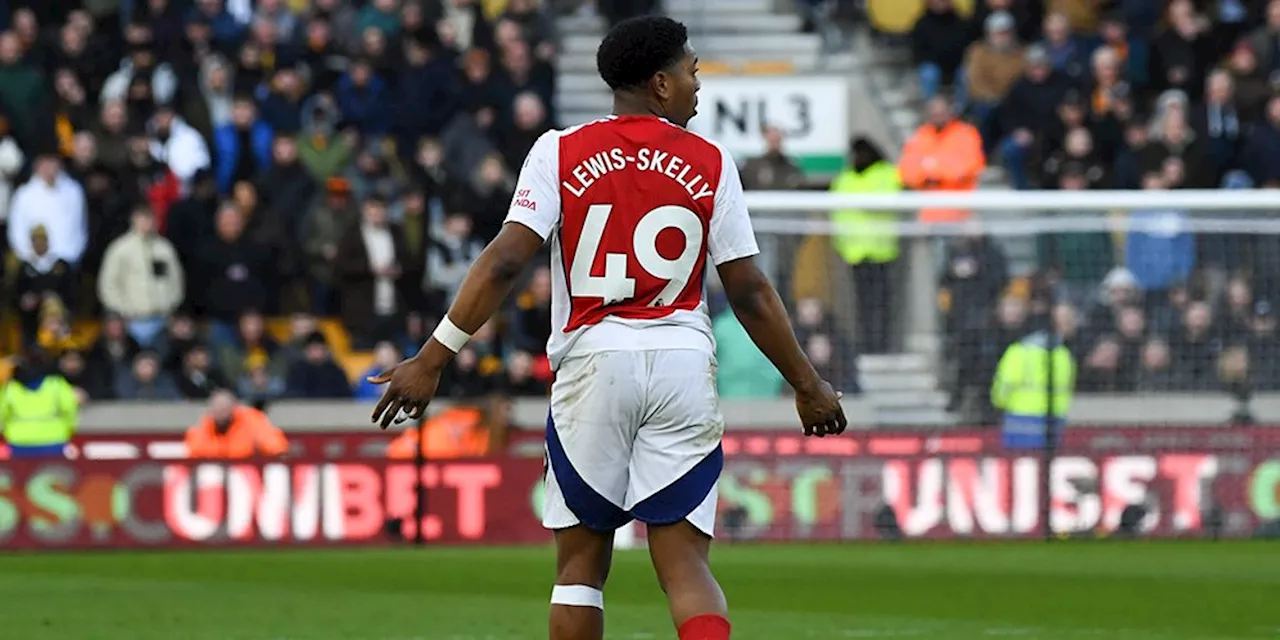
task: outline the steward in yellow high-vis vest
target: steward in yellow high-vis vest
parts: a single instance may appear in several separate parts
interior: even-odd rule
[[[1000,360],[991,386],[991,403],[1004,412],[1002,429],[1005,448],[1044,448],[1046,441],[1045,437],[1052,401],[1052,417],[1056,443],[1060,438],[1073,395],[1076,376],[1076,365],[1069,349],[1053,336],[1044,331],[1031,334],[1014,343],[1007,348]],[[1055,343],[1050,357],[1050,342]],[[1052,374],[1050,374],[1050,358],[1052,358]]]
[[[0,389],[0,434],[9,448],[12,459],[32,459],[63,458],[65,445],[72,439],[78,425],[78,400],[72,386],[61,376],[51,372],[43,363],[29,361],[17,369],[13,378]]]
[[[894,315],[890,265],[899,258],[900,250],[896,224],[899,216],[891,211],[871,211],[859,209],[846,209],[831,212],[831,219],[837,228],[832,240],[835,250],[851,268],[855,289],[857,329],[857,347],[864,353],[884,353],[890,349],[890,318]],[[870,140],[858,138],[851,142],[849,164],[835,179],[829,188],[832,193],[893,193],[901,191],[902,185],[897,167],[885,159],[882,152]]]

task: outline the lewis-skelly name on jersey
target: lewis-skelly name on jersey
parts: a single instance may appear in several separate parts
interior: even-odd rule
[[[576,198],[582,197],[596,180],[609,173],[631,168],[639,172],[654,172],[671,179],[682,186],[695,201],[714,196],[715,192],[701,173],[696,172],[684,159],[671,153],[649,148],[641,148],[633,155],[628,155],[622,148],[615,148],[598,152],[587,158],[571,171],[572,178],[563,181],[562,186]]]

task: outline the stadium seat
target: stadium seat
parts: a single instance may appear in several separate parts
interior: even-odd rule
[[[900,35],[909,33],[913,27],[924,6],[924,0],[868,0],[867,11],[871,25],[877,30],[889,34]]]

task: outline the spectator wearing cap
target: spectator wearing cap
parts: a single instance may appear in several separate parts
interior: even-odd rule
[[[999,243],[987,235],[975,232],[948,237],[939,282],[939,305],[944,318],[944,327],[949,351],[960,346],[962,337],[970,337],[986,328],[990,310],[995,307],[1009,280],[1008,260]]]
[[[999,108],[1000,130],[1007,133],[999,146],[1000,155],[1014,188],[1026,190],[1031,187],[1027,171],[1029,157],[1037,142],[1043,146],[1045,141],[1042,132],[1045,123],[1051,121],[1055,116],[1057,108],[1071,87],[1070,79],[1062,72],[1053,67],[1047,50],[1041,45],[1035,45],[1027,49],[1025,73],[1016,81]]]
[[[79,264],[87,244],[86,202],[83,188],[63,171],[61,161],[55,153],[45,153],[36,159],[32,177],[16,191],[10,206],[7,233],[10,248],[21,261],[33,257],[31,241],[32,233],[37,226],[42,226],[47,234],[49,254],[71,265]]]
[[[176,386],[183,398],[190,400],[204,400],[209,398],[216,389],[230,388],[230,382],[226,380],[218,369],[214,368],[211,354],[208,347],[203,344],[197,344],[186,350],[182,357],[182,365],[176,376]]]
[[[343,370],[334,361],[326,340],[322,333],[314,332],[306,339],[302,360],[290,367],[286,387],[286,395],[291,398],[306,399],[321,399],[348,398],[352,396],[351,386]]]
[[[323,183],[331,178],[341,175],[348,169],[354,150],[355,135],[339,135],[337,125],[340,115],[330,96],[326,94],[318,94],[309,99],[303,107],[301,124],[302,130],[299,135],[299,154],[301,161],[318,183]]]
[[[895,226],[898,216],[891,212],[846,209],[832,212],[831,219],[840,227],[831,240],[837,252],[850,269],[855,290],[857,329],[857,346],[863,353],[880,354],[890,351],[892,338],[891,318],[894,313],[892,286],[893,266],[901,253]],[[887,160],[879,147],[869,140],[860,137],[850,141],[847,165],[831,184],[830,191],[837,193],[892,193],[902,190],[902,182],[897,167]]]
[[[369,349],[379,340],[394,339],[406,310],[402,293],[404,266],[408,260],[402,233],[390,223],[386,202],[377,197],[370,197],[361,205],[361,223],[347,229],[338,245],[333,265],[341,302],[341,312],[344,324],[352,336],[353,346],[358,349]]]
[[[122,400],[175,401],[183,398],[169,374],[162,369],[159,356],[155,352],[143,350],[134,357],[132,367],[129,374],[116,379],[115,390],[116,398]]]
[[[483,241],[474,234],[472,220],[465,212],[453,209],[447,212],[442,225],[432,230],[423,285],[429,296],[442,301],[445,306],[451,303],[472,262],[477,258],[484,247]]]
[[[151,134],[149,148],[152,158],[167,167],[181,184],[184,189],[188,188],[197,171],[211,166],[208,146],[200,133],[177,115],[171,105],[163,104],[158,106],[148,128]]]
[[[386,81],[376,75],[369,60],[357,59],[351,65],[347,73],[340,78],[335,90],[337,104],[344,120],[366,135],[375,136],[384,134],[389,130],[390,124],[389,109],[390,97]]]
[[[35,68],[24,63],[22,43],[14,32],[0,33],[0,103],[5,109],[11,125],[13,134],[20,145],[26,149],[31,149],[44,142],[51,133],[51,123],[47,120],[48,96],[43,78]]]
[[[270,126],[258,116],[257,107],[250,96],[236,96],[232,108],[231,121],[217,128],[214,134],[214,145],[217,159],[215,173],[220,192],[227,195],[235,183],[247,180],[252,181],[260,171],[264,171],[271,163],[273,132]]]
[[[1123,308],[1144,304],[1143,295],[1136,278],[1126,267],[1118,266],[1108,271],[1097,290],[1096,296],[1087,310],[1086,326],[1094,329],[1115,326],[1118,313]]]
[[[14,282],[19,322],[22,330],[23,344],[35,344],[41,306],[44,300],[51,297],[70,302],[74,287],[74,275],[69,263],[50,252],[48,233],[43,226],[37,226],[30,232],[29,243],[31,251],[20,263]]]
[[[992,113],[1018,78],[1022,75],[1026,57],[1018,43],[1013,18],[1008,12],[999,11],[988,16],[984,23],[985,37],[968,48],[964,63],[969,107],[981,131],[987,133]]]
[[[394,200],[404,184],[403,167],[394,153],[394,143],[388,138],[372,138],[355,155],[354,161],[345,175],[350,184],[353,195],[359,203],[372,196],[380,197],[389,201]]]
[[[130,333],[141,345],[150,348],[164,328],[166,320],[183,302],[185,281],[184,272],[177,252],[169,241],[156,233],[155,214],[143,204],[133,209],[131,231],[111,242],[106,249],[97,283],[99,298],[105,307],[125,318]]]
[[[1242,154],[1242,165],[1258,186],[1266,188],[1280,187],[1280,93],[1267,100],[1265,118],[1251,127]]]
[[[1220,69],[1211,72],[1206,80],[1205,97],[1202,102],[1193,106],[1191,122],[1198,139],[1206,140],[1208,157],[1214,169],[1215,184],[1219,183],[1227,173],[1239,169],[1241,151],[1244,141],[1244,123],[1235,104],[1235,88],[1230,72]]]
[[[924,11],[913,27],[911,34],[911,48],[922,95],[927,101],[936,96],[943,86],[955,85],[957,89],[963,88],[963,83],[954,83],[970,40],[968,21],[957,12],[953,0],[928,0]]]
[[[308,271],[311,281],[312,305],[317,312],[323,314],[331,313],[335,310],[336,288],[333,266],[338,254],[338,246],[349,228],[355,225],[360,218],[360,211],[351,193],[348,181],[344,178],[331,177],[326,182],[322,200],[311,209],[304,226],[303,248],[307,258]]]
[[[1191,0],[1174,0],[1168,4],[1166,12],[1166,28],[1153,40],[1153,53],[1151,65],[1155,75],[1151,85],[1157,90],[1180,89],[1193,98],[1198,99],[1203,91],[1206,72],[1217,58],[1209,21],[1202,15],[1198,14]]]
[[[132,23],[125,28],[127,55],[120,63],[119,68],[106,79],[99,95],[100,101],[128,98],[131,85],[136,81],[146,84],[154,101],[159,104],[167,104],[173,100],[178,90],[179,79],[169,63],[157,59],[155,44],[150,27],[141,23]]]
[[[1147,87],[1150,81],[1149,73],[1151,64],[1151,47],[1147,38],[1133,35],[1144,33],[1134,29],[1127,23],[1122,11],[1112,11],[1103,15],[1100,20],[1094,45],[1094,49],[1106,47],[1114,53],[1124,76],[1129,83],[1137,87]]]
[[[986,164],[981,137],[976,127],[957,119],[950,103],[944,97],[936,97],[927,104],[927,122],[916,129],[904,146],[899,163],[899,172],[904,186],[919,191],[970,191],[976,189],[979,177]],[[926,209],[919,212],[920,219],[927,222],[942,222],[966,220],[972,215],[968,211],[949,209]]]

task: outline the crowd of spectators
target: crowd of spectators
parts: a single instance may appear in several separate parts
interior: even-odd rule
[[[0,0],[0,219],[6,240],[1,248],[5,316],[21,327],[22,347],[51,351],[61,372],[89,399],[206,399],[215,388],[237,389],[246,399],[348,397],[373,393],[333,362],[334,337],[317,318],[339,317],[355,350],[373,350],[381,367],[420,345],[481,247],[497,232],[509,204],[516,172],[536,138],[556,123],[554,63],[558,45],[551,8],[538,0],[154,0],[77,2]],[[549,274],[540,268],[508,311],[476,335],[444,383],[446,394],[480,394],[497,386],[518,393],[544,394],[549,374],[544,353],[550,304]],[[288,341],[278,344],[265,329],[271,317],[292,317]],[[88,335],[79,331],[87,319],[101,327]]]
[[[981,137],[982,148],[965,151],[1001,167],[1015,189],[1082,190],[1100,189],[1275,188],[1280,181],[1280,0],[1175,0],[1077,1],[979,0],[971,16],[962,14],[951,0],[929,0],[910,37],[921,89],[930,103],[928,121],[940,131],[955,118],[969,121]],[[1280,245],[1266,235],[1191,234],[1186,211],[1154,210],[1125,212],[1126,230],[1045,234],[1036,239],[1037,270],[1027,278],[1011,279],[1001,244],[983,237],[956,238],[948,244],[942,278],[948,339],[959,370],[950,405],[957,409],[968,395],[983,396],[1005,346],[1033,330],[1054,327],[1065,337],[1080,366],[1080,392],[1280,389],[1274,358],[1278,344],[1273,306],[1280,267]]]

